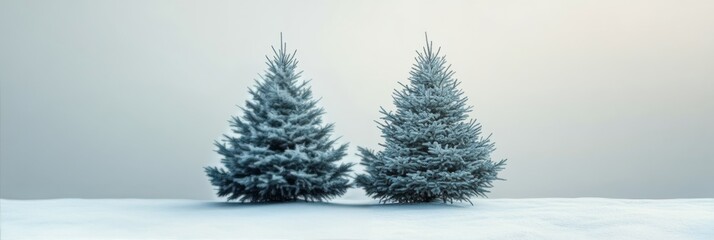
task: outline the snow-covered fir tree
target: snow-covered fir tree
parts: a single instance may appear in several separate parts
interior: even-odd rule
[[[278,50],[273,47],[274,56],[270,58],[266,56],[268,68],[262,77],[262,81],[256,81],[255,87],[248,90],[253,100],[246,100],[243,118],[234,116],[230,122],[235,136],[225,135],[224,143],[216,142],[217,152],[223,156],[222,163],[226,168],[206,167],[205,170],[220,197],[227,196],[227,200],[234,200],[256,202],[269,202],[292,201],[300,199],[308,201],[320,201],[343,195],[351,185],[347,176],[353,164],[337,163],[346,154],[347,144],[334,147],[336,139],[330,139],[334,124],[323,124],[321,118],[324,113],[323,109],[317,106],[318,100],[313,99],[312,93],[307,81],[299,81],[301,72],[296,72],[297,61],[294,52],[288,53],[281,34],[281,44]]]
[[[467,98],[459,88],[459,81],[453,77],[454,72],[447,65],[445,57],[439,55],[440,48],[435,52],[428,38],[423,52],[417,52],[416,62],[411,70],[408,85],[402,84],[403,90],[393,92],[396,112],[381,110],[383,122],[378,123],[384,139],[383,150],[376,153],[369,149],[359,147],[359,154],[366,169],[366,174],[359,174],[355,181],[357,185],[365,189],[367,194],[384,202],[408,203],[438,201],[453,203],[454,200],[471,202],[469,198],[486,195],[494,180],[503,180],[497,177],[498,172],[504,168],[505,160],[492,161],[490,155],[494,149],[494,143],[487,138],[481,137],[481,126],[474,119],[469,120],[467,115],[473,108],[466,105]]]

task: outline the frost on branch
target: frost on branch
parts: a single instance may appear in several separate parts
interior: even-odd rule
[[[353,164],[337,163],[346,154],[347,144],[335,146],[336,139],[331,139],[333,124],[323,124],[321,118],[325,110],[317,106],[318,101],[314,99],[307,81],[300,81],[300,72],[296,72],[297,61],[294,52],[288,53],[281,37],[281,45],[277,50],[273,47],[274,57],[266,59],[268,68],[253,88],[248,90],[253,99],[246,101],[242,117],[233,117],[230,122],[234,135],[224,135],[224,141],[215,143],[218,153],[223,156],[222,162],[225,168],[206,167],[205,170],[213,186],[217,187],[217,195],[232,200],[256,202],[275,202],[299,200],[320,201],[343,195],[351,185],[347,176]]]

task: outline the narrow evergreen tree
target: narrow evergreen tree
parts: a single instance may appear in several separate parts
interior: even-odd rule
[[[335,163],[346,155],[347,144],[333,147],[337,139],[330,139],[334,124],[323,125],[321,120],[324,110],[316,106],[319,101],[314,99],[307,81],[298,81],[302,72],[295,72],[298,61],[294,58],[296,52],[288,53],[281,34],[281,44],[279,50],[273,49],[274,55],[271,60],[266,55],[268,68],[260,81],[256,81],[255,87],[248,90],[253,100],[246,100],[243,118],[234,116],[230,122],[236,136],[224,135],[225,143],[216,142],[217,152],[223,156],[222,162],[226,169],[206,166],[205,170],[211,182],[217,189],[217,196],[227,196],[228,200],[235,200],[255,202],[269,202],[292,201],[300,199],[321,201],[342,195],[351,186],[347,176],[353,164],[339,164]]]
[[[383,151],[377,152],[359,147],[359,154],[366,169],[366,174],[359,174],[355,181],[357,185],[364,188],[367,194],[384,202],[412,203],[440,200],[444,202],[463,201],[472,202],[468,199],[475,196],[485,196],[493,181],[499,179],[496,174],[505,166],[505,159],[494,163],[490,157],[495,145],[489,139],[480,137],[482,127],[474,120],[468,120],[467,114],[472,108],[466,105],[467,98],[462,91],[458,89],[459,81],[452,77],[454,72],[446,64],[445,57],[439,56],[440,48],[434,53],[431,41],[427,41],[422,53],[417,51],[416,63],[412,68],[408,85],[402,84],[403,90],[394,92],[395,113],[381,109],[383,122],[378,123],[385,139]]]

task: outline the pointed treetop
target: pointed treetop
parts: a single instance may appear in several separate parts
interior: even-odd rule
[[[282,32],[280,32],[280,46],[278,50],[271,44],[271,48],[274,54],[272,58],[267,55],[265,56],[268,60],[267,64],[270,66],[270,62],[273,62],[280,66],[293,65],[297,64],[297,60],[294,59],[297,51],[296,49],[293,53],[287,53],[287,45],[284,41]]]
[[[439,57],[439,55],[441,47],[438,48],[435,54],[433,51],[433,42],[431,41],[429,41],[427,32],[425,32],[425,39],[426,45],[423,49],[424,57],[425,60],[430,61],[431,61]]]
[[[431,51],[431,47],[433,44],[433,42],[430,42],[428,39],[428,35],[426,31],[425,34],[425,39],[427,48],[429,51],[430,53]]]
[[[283,52],[287,49],[286,44],[283,40],[283,34],[284,33],[280,32],[280,46],[281,44],[280,48],[281,52]]]
[[[283,35],[281,31],[280,33],[280,44],[279,51],[277,51],[271,44],[271,49],[272,49],[276,57],[281,60],[285,60],[282,58],[285,58],[287,54],[286,53],[286,48],[287,50],[286,44],[283,40]]]

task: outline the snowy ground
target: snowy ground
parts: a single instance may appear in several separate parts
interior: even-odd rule
[[[241,239],[714,239],[714,199],[633,200],[590,198],[566,199],[476,199],[474,206],[463,204],[377,205],[368,200],[337,200],[331,203],[239,204],[216,201],[176,200],[104,199],[98,200],[68,199],[46,200],[0,200],[0,239]]]

